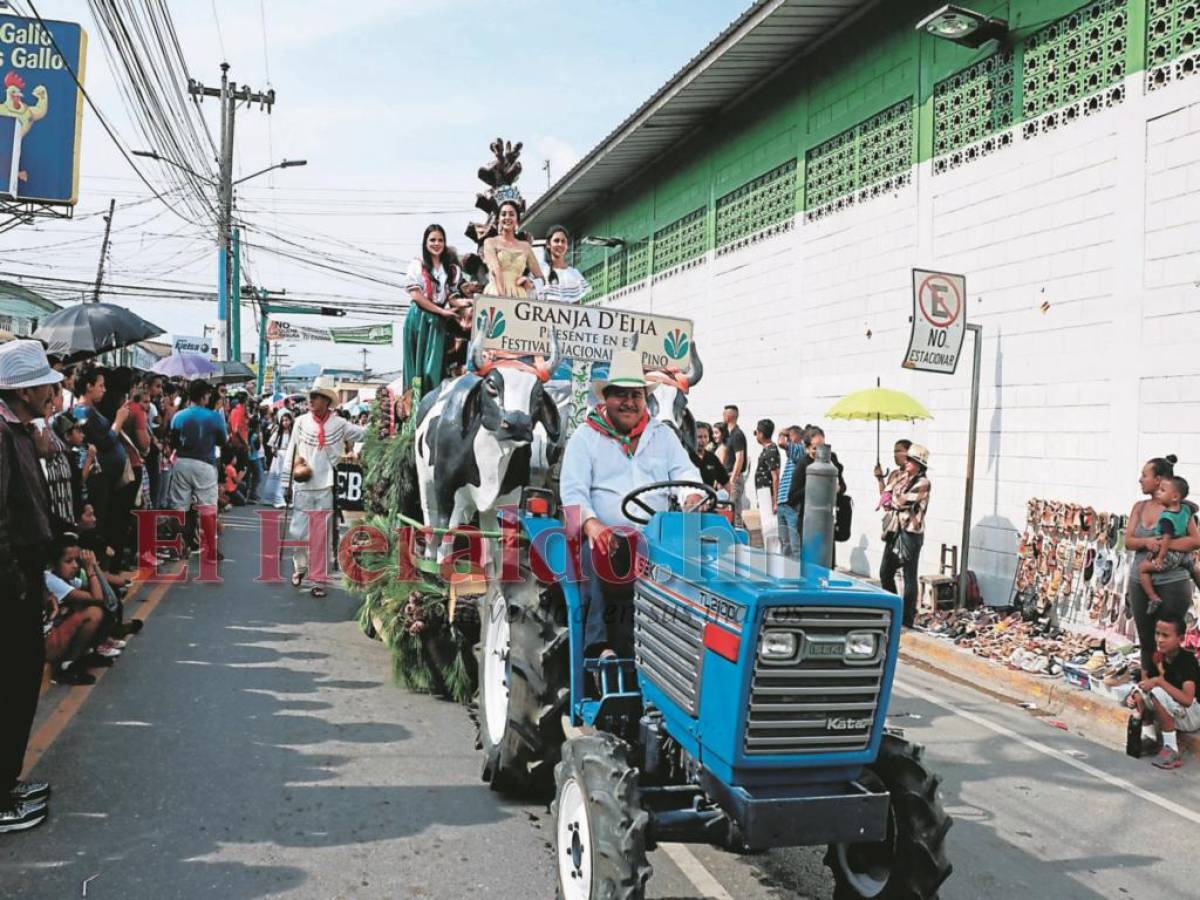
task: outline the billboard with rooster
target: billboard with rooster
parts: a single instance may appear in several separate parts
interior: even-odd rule
[[[0,14],[0,84],[3,90],[3,101],[0,105],[0,195],[13,199],[71,205],[77,201],[79,162],[87,36],[79,24]]]

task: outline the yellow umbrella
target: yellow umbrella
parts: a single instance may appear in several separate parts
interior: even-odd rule
[[[827,411],[826,416],[832,419],[859,420],[875,420],[877,425],[877,463],[879,462],[880,420],[903,420],[932,419],[932,415],[918,400],[903,392],[879,387],[878,380],[875,388],[861,390],[848,395],[837,402]]]

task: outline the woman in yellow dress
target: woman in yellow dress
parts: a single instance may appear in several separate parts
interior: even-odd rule
[[[498,234],[485,240],[483,244],[483,258],[489,272],[489,282],[484,291],[484,295],[523,298],[531,295],[534,287],[533,279],[542,280],[543,275],[537,258],[530,243],[517,237],[520,213],[517,200],[507,199],[500,204],[498,211]],[[527,270],[532,276],[526,275]]]

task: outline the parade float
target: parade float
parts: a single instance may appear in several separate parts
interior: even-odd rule
[[[442,367],[443,380],[421,396],[421,386],[397,381],[378,392],[362,455],[365,516],[343,545],[370,578],[345,579],[348,587],[363,597],[360,620],[365,630],[391,647],[397,685],[469,704],[476,690],[476,646],[480,639],[479,599],[488,593],[488,561],[495,565],[501,554],[500,508],[514,506],[523,487],[534,486],[556,492],[556,464],[567,437],[596,399],[590,392],[592,378],[603,373],[615,349],[638,349],[648,376],[660,385],[650,411],[673,427],[687,447],[694,447],[694,423],[686,397],[703,373],[689,320],[595,306],[549,302],[529,296],[501,296],[488,286],[483,242],[497,234],[501,204],[516,204],[522,215],[525,207],[515,183],[521,174],[520,145],[497,138],[490,146],[492,160],[477,171],[484,187],[474,204],[486,217],[465,229],[476,250],[462,258],[461,266],[475,288],[471,329],[451,320]],[[386,535],[387,551],[367,549],[367,535]],[[455,375],[463,361],[468,372]]]

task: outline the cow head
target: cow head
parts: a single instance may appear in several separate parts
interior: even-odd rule
[[[464,436],[476,420],[500,441],[518,445],[529,444],[533,439],[533,429],[539,422],[544,426],[551,443],[557,443],[561,435],[558,408],[542,386],[561,361],[557,337],[552,332],[550,344],[551,353],[549,359],[532,365],[516,359],[489,359],[484,355],[481,336],[471,342],[470,357],[475,368],[476,382],[470,389],[464,404],[462,425]]]
[[[647,373],[647,378],[656,384],[656,388],[648,397],[648,412],[651,417],[659,419],[674,430],[684,446],[690,451],[696,451],[695,418],[688,408],[688,392],[702,379],[703,366],[693,341],[689,368],[683,372],[677,369],[658,369]]]

